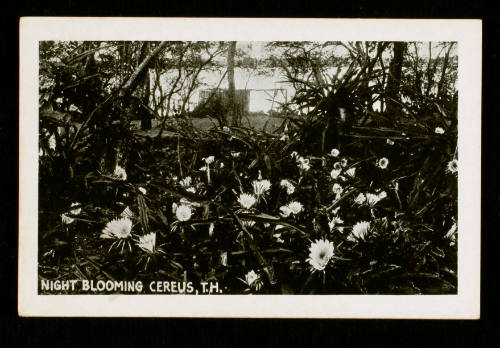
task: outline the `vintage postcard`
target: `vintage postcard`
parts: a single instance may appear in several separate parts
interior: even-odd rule
[[[482,36],[480,20],[275,19],[167,18],[27,18],[20,19],[19,316],[245,317],[276,318],[480,318],[480,260],[481,90]]]

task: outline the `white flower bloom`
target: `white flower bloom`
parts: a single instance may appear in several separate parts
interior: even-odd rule
[[[344,158],[340,161],[341,166],[343,167],[347,166],[347,160],[348,159]]]
[[[295,151],[294,150],[291,154],[292,159],[293,158],[298,156],[298,153]]]
[[[74,220],[74,219],[70,217],[65,214],[62,214],[61,217],[62,223],[65,224],[71,224]]]
[[[70,213],[74,215],[79,215],[81,212],[81,207],[77,207],[79,208],[76,208],[72,210],[70,210]],[[75,202],[77,203],[73,203],[72,202],[71,207],[78,206],[81,204],[79,203]]]
[[[335,194],[339,195],[343,192],[343,188],[337,183],[334,184],[332,189]]]
[[[199,168],[200,171],[207,171],[207,166],[202,166],[204,167]]]
[[[372,206],[379,202],[380,199],[378,195],[377,194],[367,193],[366,196],[367,203],[371,206]]]
[[[281,179],[280,185],[285,188],[286,188],[287,192],[289,195],[294,193],[295,189],[294,185],[289,181],[285,179],[283,179],[282,181]]]
[[[226,252],[222,252],[220,257],[221,261],[221,264],[226,267],[228,264],[227,257],[228,253]]]
[[[189,176],[185,178],[180,181],[179,184],[184,187],[189,187],[191,184],[192,180],[193,179]]]
[[[242,222],[243,226],[247,227],[251,227],[255,225],[256,222],[252,220],[242,220]]]
[[[223,126],[223,131],[228,132],[230,131],[229,127],[225,126]]]
[[[123,239],[127,238],[131,235],[132,225],[132,221],[127,217],[121,217],[123,218],[113,220],[107,223],[100,236],[102,238],[106,238]]]
[[[356,169],[357,168],[353,167],[349,169],[346,172],[346,174],[352,178],[354,178]]]
[[[246,274],[245,277],[246,283],[248,286],[252,286],[254,282],[256,282],[259,278],[259,276],[252,270]]]
[[[214,231],[214,227],[215,227],[214,223],[210,223],[209,230],[209,235],[210,237],[213,236]]]
[[[444,129],[440,127],[436,127],[435,129],[435,133],[438,134],[444,134]]]
[[[302,157],[298,157],[297,160],[299,169],[306,171],[308,171],[310,168],[309,159],[304,158]]]
[[[224,164],[222,161],[219,166],[221,169],[224,168]]]
[[[238,158],[239,157],[241,153],[239,152],[231,151],[231,156],[235,158]]]
[[[48,143],[49,141],[49,148],[53,150],[57,149],[56,148],[56,139],[54,134],[52,134],[51,137],[50,136]]]
[[[337,157],[340,153],[341,152],[337,149],[335,148],[331,150],[331,154],[333,157]]]
[[[337,224],[342,224],[343,222],[343,220],[337,216],[334,216],[328,223],[331,232],[334,228]]]
[[[243,193],[239,195],[238,201],[243,208],[248,209],[249,209],[256,203],[256,199],[253,195],[245,193]]]
[[[196,193],[196,191],[194,187],[190,187],[186,189],[187,192]]]
[[[206,158],[204,158],[206,164],[210,164],[214,162],[214,156],[210,156]]]
[[[389,161],[387,158],[384,157],[377,160],[376,164],[379,168],[383,169],[387,168]]]
[[[280,137],[280,141],[285,141],[289,140],[289,136],[285,134],[284,134]]]
[[[127,206],[122,212],[120,215],[122,217],[132,218],[133,216],[133,214],[129,207]]]
[[[148,253],[155,253],[156,239],[156,233],[152,232],[143,236],[139,236],[139,241],[136,243],[139,248]]]
[[[394,146],[394,141],[393,140],[388,138],[386,141],[387,144],[392,146],[393,144]]]
[[[127,174],[125,170],[125,169],[118,165],[116,165],[113,176],[120,180],[125,181],[127,178]]]
[[[292,212],[292,210],[287,206],[281,206],[280,209],[280,215],[284,217],[288,217]]]
[[[356,204],[360,204],[360,205],[364,203],[366,201],[366,197],[363,193],[359,193],[357,197],[354,200],[354,201]]]
[[[362,221],[357,223],[353,226],[352,233],[355,237],[360,239],[364,239],[364,238],[368,232],[370,227],[370,223],[365,221]]]
[[[455,241],[456,237],[457,227],[457,225],[455,221],[453,224],[447,233],[446,232],[445,238],[452,239],[450,240]]]
[[[340,172],[342,167],[340,163],[341,162],[335,162],[333,166],[334,170],[336,170]]]
[[[294,201],[287,205],[293,215],[298,214],[303,210],[303,206],[300,202]]]
[[[141,187],[139,187],[138,190],[144,195],[146,195],[146,191],[147,192],[145,188]]]
[[[259,196],[266,193],[270,190],[271,184],[269,180],[255,180],[257,181],[253,181],[252,184],[254,191],[255,195]]]
[[[281,233],[275,233],[277,234],[273,234],[273,236],[276,240],[276,242],[280,243],[284,243],[284,241],[281,237]]]
[[[334,254],[334,248],[333,243],[327,240],[316,240],[316,242],[312,243],[309,249],[310,252],[309,257],[307,260],[314,270],[323,271]]]
[[[447,168],[447,172],[454,174],[458,172],[458,160],[455,159],[449,162],[448,161]]]
[[[175,214],[176,214],[177,209],[178,207],[177,203],[173,202],[175,203],[172,203],[172,213]]]
[[[378,198],[379,200],[383,199],[387,197],[387,195],[386,191],[383,191],[378,194]]]
[[[339,169],[333,169],[330,174],[330,175],[333,179],[337,179],[337,178],[341,172],[341,170]]]
[[[181,221],[187,221],[191,218],[192,212],[191,207],[187,205],[181,204],[183,205],[178,206],[175,213],[178,220]]]

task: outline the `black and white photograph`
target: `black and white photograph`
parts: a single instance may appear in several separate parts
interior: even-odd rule
[[[30,97],[29,127],[24,129],[21,105],[21,134],[35,134],[30,159],[36,161],[28,187],[36,190],[31,194],[32,220],[29,234],[20,227],[20,238],[29,238],[20,257],[30,254],[32,295],[39,299],[79,298],[135,301],[145,295],[158,306],[182,298],[182,303],[248,297],[272,307],[275,299],[335,301],[339,297],[376,301],[382,298],[456,298],[465,288],[460,276],[480,262],[471,247],[479,244],[479,221],[471,209],[465,217],[458,197],[472,204],[480,190],[477,181],[462,178],[478,175],[470,156],[481,154],[474,146],[480,122],[480,107],[463,108],[465,89],[477,87],[462,81],[461,64],[467,64],[461,40],[449,35],[402,39],[392,38],[389,24],[385,39],[371,39],[370,35],[310,34],[265,39],[267,33],[228,40],[225,35],[162,39],[156,33],[149,40],[123,34],[116,39],[47,33],[29,44],[37,59],[29,62],[37,98]],[[94,311],[106,310],[104,300]],[[481,41],[479,29],[471,37]],[[459,261],[466,254],[472,261]]]

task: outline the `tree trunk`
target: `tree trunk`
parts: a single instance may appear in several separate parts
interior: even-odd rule
[[[402,70],[404,55],[406,48],[406,42],[394,42],[394,46],[393,50],[394,54],[389,67],[389,75],[386,89],[387,103],[387,109],[386,111],[388,115],[393,116],[401,112],[399,95],[400,89],[400,82],[402,74]]]
[[[228,117],[226,117],[227,121],[229,118],[231,121],[231,125],[236,126],[240,124],[240,120],[239,109],[236,100],[236,96],[234,74],[234,60],[236,49],[236,41],[229,42],[227,57],[228,81]]]
[[[161,52],[166,46],[168,42],[161,42],[155,49],[155,50],[144,59],[135,70],[120,91],[119,96],[124,97],[129,96],[134,90],[137,86],[140,81],[140,77],[147,68],[151,62],[153,58]],[[144,43],[145,46],[148,43]]]

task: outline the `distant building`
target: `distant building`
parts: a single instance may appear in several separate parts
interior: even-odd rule
[[[206,89],[199,92],[199,99],[198,106],[201,106],[206,103],[209,98],[212,99],[209,101],[220,100],[223,106],[228,106],[228,89]],[[249,111],[250,94],[250,90],[237,89],[235,92],[235,100],[236,104],[240,107],[241,114],[247,114]]]

